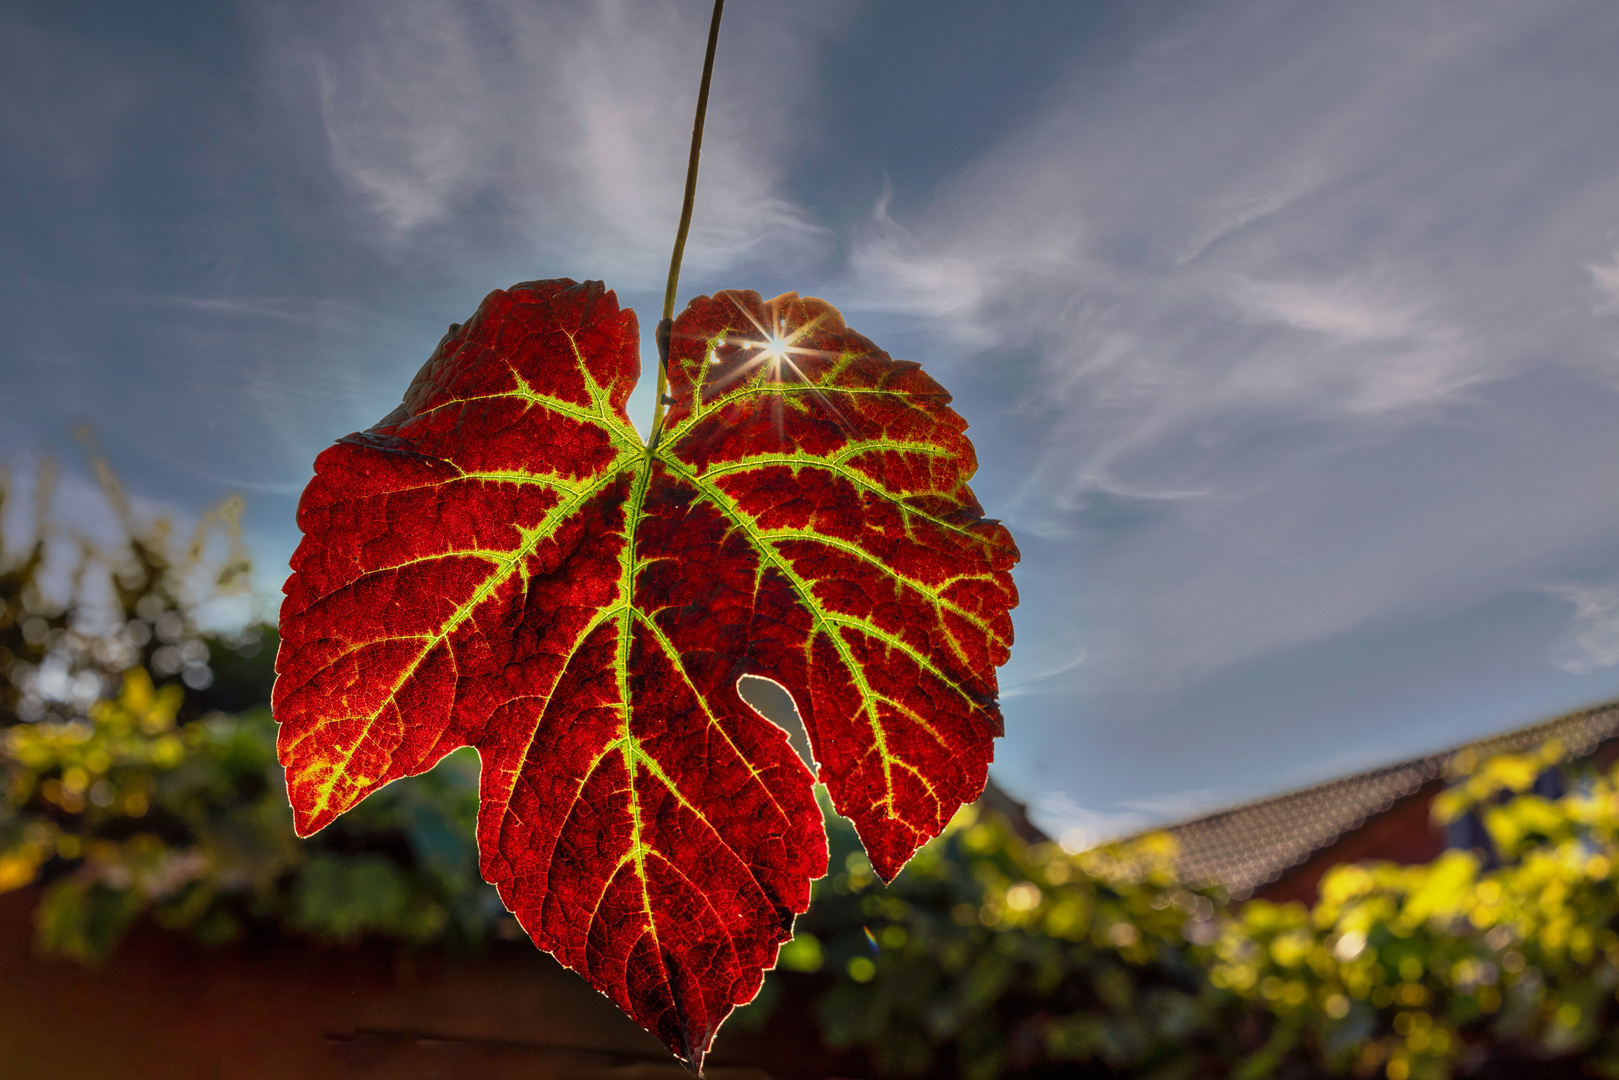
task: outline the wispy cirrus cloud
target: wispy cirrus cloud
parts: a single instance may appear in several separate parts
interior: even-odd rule
[[[1619,582],[1593,585],[1564,585],[1547,589],[1549,594],[1574,606],[1572,624],[1567,632],[1549,651],[1549,660],[1558,667],[1573,674],[1586,674],[1619,666]]]
[[[1616,253],[1608,264],[1594,263],[1586,265],[1598,294],[1597,311],[1602,312],[1611,312],[1619,309],[1619,253]]]
[[[706,20],[693,19],[689,4],[613,0],[585,5],[412,0],[406,3],[361,2],[338,17],[312,10],[270,22],[269,47],[289,65],[303,65],[316,87],[332,166],[369,205],[386,234],[400,241],[447,222],[486,212],[551,256],[612,275],[621,288],[646,288],[666,269],[672,225],[677,218]],[[809,68],[801,61],[842,18],[847,3],[804,9],[731,12],[705,133],[700,202],[687,259],[694,273],[722,269],[766,251],[803,256],[827,245],[827,233],[782,192],[781,172],[792,157],[793,128],[780,122],[805,94]],[[772,61],[786,54],[801,59],[790,65]]]
[[[976,491],[1016,532],[1025,554],[998,779],[1148,821],[1141,791],[1264,793],[1364,746],[1432,750],[1442,722],[1478,734],[1613,691],[1602,595],[1549,599],[1543,583],[1594,580],[1590,567],[1619,565],[1618,443],[1618,113],[1611,90],[1619,8],[1591,0],[1165,4],[1034,4],[1024,22],[990,18],[981,3],[756,0],[726,13],[684,291],[740,284],[821,292],[895,355],[920,358],[955,392],[982,459]],[[88,19],[17,4],[0,12],[0,117],[8,316],[0,440],[9,451],[87,420],[145,489],[183,507],[246,486],[266,565],[292,550],[295,493],[322,445],[385,414],[449,320],[464,318],[487,289],[534,276],[604,277],[642,311],[660,291],[679,198],[707,10],[686,0],[423,0],[160,6],[138,16],[99,0]],[[885,173],[898,189],[848,235],[821,226],[850,218]]]
[[[1044,792],[1030,806],[1031,817],[1071,853],[1139,833],[1150,828],[1193,818],[1232,804],[1242,793],[1225,788],[1205,788],[1124,800],[1113,810],[1100,811],[1081,805],[1069,793],[1061,791]]]
[[[943,187],[930,203],[897,219],[880,203],[853,246],[844,290],[870,309],[908,317],[958,371],[1010,357],[1025,393],[1009,402],[1021,451],[1018,486],[994,507],[1025,534],[1085,547],[1084,587],[1037,599],[1024,620],[1089,656],[1069,686],[1160,694],[1229,667],[1374,623],[1469,604],[1505,584],[1520,588],[1569,551],[1608,534],[1614,516],[1568,494],[1589,488],[1605,466],[1579,456],[1589,440],[1572,431],[1559,451],[1551,395],[1506,387],[1591,378],[1603,386],[1619,366],[1588,300],[1592,284],[1608,296],[1619,151],[1591,151],[1614,110],[1590,110],[1603,68],[1569,63],[1564,45],[1619,40],[1619,20],[1574,3],[1528,9],[1508,3],[1298,10],[1254,0],[1162,21],[1119,47],[1131,63],[1074,72],[1065,92]]]

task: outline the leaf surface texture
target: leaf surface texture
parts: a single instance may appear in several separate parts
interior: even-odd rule
[[[650,450],[624,412],[639,373],[637,320],[599,283],[549,280],[491,293],[468,324],[451,327],[392,415],[323,451],[299,506],[300,543],[282,610],[275,711],[298,831],[308,836],[387,782],[425,771],[458,746],[476,746],[482,761],[479,843],[483,873],[532,936],[690,1062],[699,1064],[723,1018],[754,996],[828,860],[814,780],[855,824],[878,873],[888,880],[982,788],[1000,722],[994,671],[1009,655],[1016,549],[1004,526],[985,519],[967,484],[976,461],[948,395],[914,363],[892,360],[820,300],[729,291],[694,300],[673,324],[668,417]],[[820,770],[813,777],[780,728],[746,705],[736,689],[743,674],[772,679],[793,694]]]

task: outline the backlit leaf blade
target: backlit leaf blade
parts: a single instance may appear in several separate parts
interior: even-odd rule
[[[760,575],[757,624],[748,632],[749,673],[770,676],[794,694],[835,807],[855,822],[876,871],[887,881],[984,786],[994,738],[1002,732],[994,672],[1008,657],[1016,592],[1009,575],[1018,553],[1005,526],[986,520],[967,485],[977,461],[949,395],[913,363],[896,361],[847,326],[830,304],[790,294],[765,303],[756,292],[727,292],[694,300],[675,324],[671,352],[671,407],[668,433],[659,447],[688,498],[712,507],[725,526],[749,536]],[[673,534],[684,566],[706,564],[702,541]]]
[[[492,293],[466,327],[452,327],[393,415],[322,453],[298,514],[304,534],[286,590],[275,705],[299,832],[312,833],[385,782],[424,771],[457,746],[477,746],[483,762],[479,840],[483,871],[538,944],[581,973],[684,1058],[699,1064],[725,1014],[753,996],[827,860],[811,777],[780,729],[747,707],[735,689],[744,673],[774,678],[796,696],[834,800],[855,819],[885,877],[981,789],[998,720],[993,669],[1007,655],[1013,547],[1003,528],[981,520],[966,484],[973,456],[946,395],[913,365],[890,361],[819,302],[728,293],[694,302],[676,323],[669,425],[650,453],[623,412],[638,373],[636,319],[599,285],[553,280]],[[755,362],[746,338],[762,314],[793,335],[793,375]]]

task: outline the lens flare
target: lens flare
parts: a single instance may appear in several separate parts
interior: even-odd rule
[[[755,347],[761,349],[759,357],[763,362],[778,366],[787,357],[791,344],[789,339],[782,337],[778,334],[771,334],[763,342],[751,343]]]
[[[715,370],[706,370],[702,377],[704,396],[714,397],[747,387],[746,393],[763,396],[764,406],[774,414],[774,428],[785,441],[787,412],[791,409],[807,414],[817,412],[845,431],[852,430],[831,397],[817,385],[822,373],[839,355],[810,346],[820,320],[818,316],[799,323],[772,300],[759,315],[732,297],[732,302],[752,329],[734,327],[710,340],[711,350],[727,349],[728,354]],[[789,406],[789,395],[798,401]],[[710,361],[718,357],[710,352]]]

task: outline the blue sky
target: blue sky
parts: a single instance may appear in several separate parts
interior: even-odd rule
[[[683,298],[729,286],[822,295],[893,355],[919,360],[956,395],[983,462],[975,489],[1022,543],[1018,643],[1003,676],[1007,725],[994,773],[1053,830],[1119,831],[1413,755],[1619,695],[1619,6],[1609,0],[1169,3],[731,0],[724,23]],[[388,413],[448,322],[463,320],[489,289],[539,277],[602,278],[652,326],[672,238],[708,6],[703,0],[379,0],[56,5],[13,1],[0,10],[0,454],[22,476],[48,450],[73,463],[72,426],[89,423],[146,512],[185,515],[240,490],[265,594],[273,594],[297,538],[292,511],[319,449]],[[70,475],[68,510],[89,488]]]

